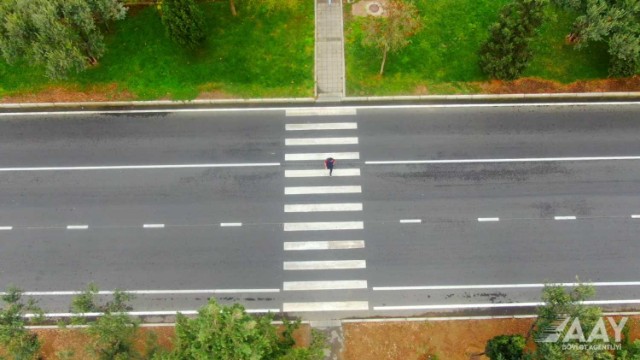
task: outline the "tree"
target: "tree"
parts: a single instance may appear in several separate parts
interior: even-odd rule
[[[606,41],[609,46],[610,63],[609,74],[616,77],[631,76],[640,71],[640,0],[621,1],[617,0],[555,0],[556,3],[562,7],[575,11],[580,14],[574,23],[572,33],[568,36],[576,45],[576,49],[585,48],[589,42]]]
[[[164,0],[162,4],[162,21],[170,38],[185,48],[193,50],[199,46],[206,38],[205,23],[203,13],[193,0]]]
[[[526,342],[524,337],[520,335],[499,335],[489,340],[486,345],[485,349],[485,353],[487,357],[492,360],[520,360],[523,358]]]
[[[513,80],[522,74],[532,57],[529,45],[537,29],[542,23],[544,15],[544,9],[549,0],[516,0],[502,8],[499,20],[491,26],[489,39],[483,44],[480,50],[480,59],[479,63],[484,73],[493,78],[508,80]]]
[[[535,323],[534,335],[537,341],[548,336],[547,330],[551,328],[556,328],[559,321],[566,318],[573,319],[578,318],[582,330],[586,335],[591,332],[602,315],[602,311],[599,307],[583,305],[583,302],[594,296],[596,292],[592,286],[580,284],[568,293],[561,285],[546,285],[543,290],[542,299],[545,304],[538,309],[538,317]],[[576,344],[577,340],[566,342],[559,340],[552,342],[538,342],[534,358],[546,360],[563,360],[567,359],[578,360],[610,360],[614,357],[603,348],[592,347],[582,350],[565,345],[570,344]],[[565,326],[560,338],[563,339],[571,326]],[[588,345],[602,344],[602,340],[595,340]]]
[[[382,52],[382,59],[379,74],[383,75],[388,53],[393,53],[407,46],[410,42],[409,38],[417,32],[418,32],[421,26],[417,9],[412,3],[405,2],[401,0],[390,0],[384,7],[384,12],[382,16],[365,18],[363,26],[364,36],[362,40],[362,45],[366,47],[372,47],[378,49]]]
[[[104,39],[101,27],[106,27],[108,22],[125,18],[126,10],[119,0],[2,0],[0,4],[0,38],[0,52],[8,63],[24,60],[32,64],[44,66],[47,76],[53,79],[64,78],[72,71],[79,72],[96,63],[105,51]]]
[[[12,286],[10,286],[2,297],[5,306],[0,311],[0,343],[12,358],[18,360],[39,359],[40,343],[36,334],[28,331],[25,327],[26,324],[39,321],[42,316],[42,310],[38,307],[33,299],[29,299],[25,304],[22,300],[22,290]],[[26,320],[25,315],[29,312],[35,313],[37,316],[31,320]]]
[[[270,315],[258,317],[250,316],[241,305],[223,306],[218,305],[215,300],[211,299],[208,304],[199,310],[195,318],[189,319],[179,313],[176,322],[176,337],[174,351],[161,357],[163,359],[187,360],[206,359],[225,360],[264,359],[317,360],[323,359],[324,342],[316,339],[311,349],[293,349],[294,342],[292,333],[299,326],[299,322],[291,322],[284,320],[284,331],[280,336],[271,322],[274,318]]]

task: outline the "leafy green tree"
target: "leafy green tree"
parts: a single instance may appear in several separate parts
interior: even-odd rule
[[[405,47],[410,43],[409,38],[421,29],[420,17],[417,9],[413,3],[407,2],[400,0],[390,0],[384,7],[384,12],[382,16],[365,18],[363,25],[364,36],[362,39],[362,46],[376,48],[382,52],[382,59],[379,74],[383,75],[388,53],[396,52]]]
[[[502,9],[499,20],[491,26],[489,39],[480,48],[480,59],[479,63],[484,73],[493,78],[505,80],[513,80],[522,74],[532,57],[529,45],[537,30],[542,23],[544,16],[544,9],[549,0],[515,0]]]
[[[73,71],[79,72],[96,63],[105,51],[104,39],[101,27],[106,26],[108,22],[124,18],[126,10],[118,0],[2,0],[0,4],[0,43],[0,52],[7,62],[12,63],[22,59],[32,64],[44,66],[47,76],[53,79],[63,78]]]
[[[569,37],[576,44],[576,48],[580,49],[592,42],[604,41],[608,43],[610,59],[609,75],[617,77],[630,76],[640,72],[640,0],[553,0],[559,5],[577,12],[580,14],[574,23],[573,30]]]
[[[325,342],[317,336],[311,349],[294,349],[293,331],[299,326],[299,322],[284,321],[284,331],[280,336],[271,322],[273,318],[271,315],[256,317],[246,313],[245,308],[238,304],[226,307],[218,305],[212,298],[209,303],[198,311],[198,315],[193,320],[179,314],[176,320],[176,338],[173,352],[159,357],[160,359],[191,360],[209,359],[216,360],[249,360],[270,359],[303,360],[318,360],[323,359],[322,351]]]
[[[526,342],[524,337],[520,335],[499,335],[489,340],[486,345],[484,354],[492,360],[519,360],[523,359]]]
[[[0,343],[11,357],[16,360],[30,360],[39,358],[40,343],[36,334],[28,331],[24,326],[42,319],[42,310],[38,307],[33,299],[29,299],[26,303],[22,301],[22,290],[12,286],[10,286],[2,297],[4,305],[0,312]],[[35,313],[36,317],[30,320],[25,319],[26,313]]]
[[[192,50],[198,47],[205,40],[206,36],[205,23],[203,13],[194,0],[163,0],[162,6],[162,21],[170,38],[183,47]]]
[[[602,312],[599,307],[583,305],[583,302],[591,298],[596,294],[592,286],[581,284],[568,292],[562,286],[546,284],[543,290],[542,299],[545,304],[538,309],[538,317],[535,324],[534,335],[536,339],[541,339],[548,335],[547,329],[556,327],[560,319],[566,318],[573,319],[578,318],[582,329],[585,334],[590,334],[597,322],[602,316]],[[549,360],[608,360],[613,359],[613,355],[602,348],[595,346],[584,349],[580,349],[562,345],[579,344],[575,339],[565,342],[559,340],[555,342],[537,342],[537,347],[534,355],[534,359]],[[566,333],[570,330],[570,326],[566,326],[559,338],[564,340]],[[588,345],[595,345],[602,344],[602,340],[595,340]]]

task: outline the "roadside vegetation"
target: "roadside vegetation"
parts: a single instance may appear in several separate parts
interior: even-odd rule
[[[262,360],[323,360],[326,340],[323,334],[312,330],[308,344],[295,343],[294,333],[300,328],[301,322],[283,319],[283,324],[277,327],[273,325],[274,315],[255,316],[247,313],[242,305],[221,306],[213,298],[191,318],[178,314],[171,343],[160,344],[154,332],[141,329],[139,319],[125,313],[132,310],[129,302],[134,299],[133,295],[116,289],[109,300],[99,294],[99,288],[94,284],[89,284],[86,290],[73,299],[69,309],[75,315],[69,320],[63,320],[58,323],[59,331],[67,335],[67,347],[51,344],[45,345],[38,337],[36,332],[25,327],[44,322],[43,312],[32,299],[24,302],[21,290],[11,286],[7,291],[0,308],[0,360],[41,360],[55,359],[70,360],[74,359],[91,360]],[[38,316],[27,317],[30,313]],[[76,341],[68,341],[70,337]]]
[[[640,57],[640,49],[631,45],[623,47],[612,41],[617,30],[622,38],[639,38],[632,21],[638,19],[638,13],[612,8],[602,9],[600,18],[588,17],[585,21],[583,13],[588,10],[569,4],[578,3],[561,0],[501,0],[483,1],[461,0],[418,0],[410,2],[417,7],[422,27],[408,39],[409,45],[387,56],[384,75],[379,73],[381,53],[375,49],[367,46],[367,18],[352,15],[352,4],[345,7],[345,44],[348,94],[352,96],[368,95],[480,93],[492,79],[537,78],[564,84],[582,80],[602,79],[608,76],[628,76],[634,73],[627,68],[622,72],[611,71],[612,55],[623,53],[630,57]],[[497,32],[492,40],[490,28],[502,22],[505,27],[511,26],[514,32],[522,22],[533,24],[525,33],[500,39]],[[620,13],[624,14],[611,29],[604,29],[600,21]],[[537,14],[529,11],[531,4],[542,7],[544,16],[540,24],[528,14]],[[510,60],[513,53],[498,54],[494,51],[520,47],[514,43],[526,44],[515,57],[517,61]],[[500,59],[513,68],[501,75],[494,71],[482,71],[494,69]],[[504,10],[514,6],[524,10],[509,19]],[[481,54],[486,54],[485,63],[481,63]],[[617,46],[617,51],[610,50],[612,46]]]
[[[129,9],[125,19],[110,23],[104,34],[105,52],[82,72],[70,71],[66,78],[54,80],[47,77],[46,67],[21,57],[10,65],[0,58],[0,97],[44,91],[51,88],[66,89],[70,91],[103,92],[108,88],[111,98],[132,99],[192,99],[204,94],[210,97],[258,97],[313,96],[313,41],[314,37],[313,2],[299,1],[297,6],[275,7],[271,4],[260,6],[251,1],[235,1],[237,16],[231,14],[228,1],[197,2],[197,10],[190,6],[192,1],[168,1],[170,21],[164,21],[171,30],[167,31],[161,19],[162,6],[134,6]],[[179,33],[175,19],[191,19],[184,14],[201,14],[203,18],[186,25],[196,33]]]

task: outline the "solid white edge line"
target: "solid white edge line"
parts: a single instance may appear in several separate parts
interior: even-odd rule
[[[500,218],[496,217],[491,217],[493,218],[477,218],[478,222],[496,222],[500,221]]]
[[[40,171],[76,171],[99,170],[134,170],[157,169],[178,169],[201,168],[216,168],[239,167],[267,167],[280,166],[280,163],[232,163],[228,164],[172,164],[164,165],[160,164],[150,165],[125,165],[103,166],[72,166],[50,167],[20,167],[0,168],[0,172]]]
[[[423,286],[400,286],[378,287],[372,287],[372,290],[377,291],[388,291],[411,290],[459,290],[482,289],[497,289],[520,288],[542,288],[546,285],[543,283],[531,283],[529,284],[497,284],[475,285],[445,285]],[[632,282],[599,282],[585,283],[595,287],[618,286],[640,286],[640,281],[636,281]],[[580,285],[580,283],[571,282],[567,283],[550,283],[547,285],[553,285],[565,287],[575,287]]]
[[[440,310],[463,309],[492,308],[519,307],[538,307],[546,304],[543,302],[525,302],[521,303],[495,303],[473,304],[447,304],[425,305],[411,305],[389,306],[374,306],[373,311],[394,310]],[[640,299],[624,299],[622,300],[594,300],[581,302],[581,304],[588,305],[610,305],[633,304],[640,304]]]
[[[554,216],[554,220],[576,220],[576,216]]]
[[[143,228],[164,228],[165,226],[165,224],[143,224]]]
[[[420,219],[402,219],[398,221],[401,223],[422,223],[422,220]]]
[[[405,164],[462,164],[485,163],[506,163],[529,162],[551,162],[574,161],[592,161],[615,160],[640,160],[640,156],[605,156],[601,157],[560,157],[538,158],[504,158],[482,159],[454,159],[432,160],[402,160],[380,161],[365,161],[365,164],[370,165],[382,165]]]
[[[228,294],[237,293],[241,294],[248,293],[279,293],[280,289],[267,289],[196,289],[174,290],[121,290],[124,292],[136,295],[148,295],[171,294],[179,295],[180,294]],[[21,294],[27,296],[73,296],[83,294],[85,291],[26,291]],[[97,292],[97,295],[113,295],[115,291],[102,290]],[[0,292],[0,296],[6,296],[7,292]]]
[[[0,230],[11,230],[14,228],[11,226],[0,226]]]
[[[184,315],[195,315],[199,312],[196,310],[169,310],[163,311],[135,311],[116,313],[112,314],[123,314],[131,316],[167,316],[176,315],[180,313]],[[92,312],[88,313],[45,313],[41,315],[46,318],[58,318],[81,317],[97,317],[102,316],[106,313],[100,312]],[[246,309],[246,313],[279,313],[281,309]],[[40,314],[28,313],[23,315],[24,318],[35,318],[40,316]]]
[[[67,225],[66,229],[71,230],[85,230],[89,228],[89,226],[87,225]]]
[[[223,227],[241,227],[242,225],[242,223],[240,222],[236,223],[220,223],[220,226]]]

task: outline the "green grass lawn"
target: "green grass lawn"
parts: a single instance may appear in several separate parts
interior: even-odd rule
[[[488,35],[489,25],[498,19],[499,10],[510,0],[415,0],[422,18],[423,28],[413,37],[409,46],[397,53],[389,55],[383,77],[378,75],[381,58],[379,51],[361,47],[360,18],[350,16],[350,7],[346,8],[345,28],[346,53],[348,94],[353,96],[362,95],[387,95],[415,93],[417,88],[427,89],[430,94],[473,93],[479,91],[477,82],[488,80],[479,69],[477,54],[481,45]],[[563,82],[606,77],[608,65],[606,47],[601,44],[578,51],[564,44],[564,37],[570,30],[573,19],[571,15],[553,8],[549,8],[549,18],[541,28],[539,36],[532,45],[535,57],[524,75]]]
[[[151,7],[130,13],[125,20],[115,24],[113,33],[107,36],[107,52],[97,67],[80,74],[74,74],[67,81],[55,83],[45,79],[41,70],[23,65],[9,66],[0,60],[0,96],[12,94],[33,92],[51,85],[77,86],[81,89],[94,85],[117,84],[119,89],[131,92],[139,99],[194,99],[201,91],[218,91],[235,96],[250,97],[313,96],[313,41],[314,37],[313,2],[304,1],[297,13],[249,14],[240,9],[240,15],[235,18],[230,15],[228,2],[203,3],[209,33],[206,43],[203,48],[194,53],[186,52],[168,39],[156,10]]]

